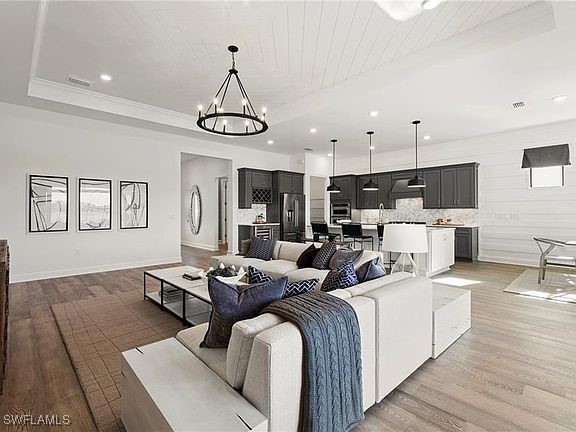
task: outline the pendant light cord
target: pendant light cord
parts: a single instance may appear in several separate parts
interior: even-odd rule
[[[372,143],[371,139],[372,135],[370,134],[369,134],[369,173],[370,171],[369,179],[371,182],[372,178]]]
[[[333,179],[335,175],[335,141],[332,142],[333,150],[332,154],[333,162],[333,177],[332,175]]]
[[[415,126],[415,150],[416,168],[416,177],[418,174],[418,123],[416,123]]]

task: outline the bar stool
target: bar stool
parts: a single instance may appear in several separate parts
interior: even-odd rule
[[[328,228],[328,224],[324,221],[320,222],[311,222],[313,237],[315,241],[320,239],[322,237],[329,240],[333,239],[337,237],[340,241],[342,239],[341,234],[332,232],[330,232]]]
[[[371,246],[371,250],[373,250],[373,235],[364,235],[363,232],[362,225],[358,223],[349,223],[347,224],[342,224],[342,229],[343,239],[349,239],[353,240],[353,247],[355,247],[357,242],[360,242],[362,248],[364,248],[364,242],[370,242]]]
[[[381,251],[382,249],[383,237],[384,228],[384,224],[377,224],[378,245],[378,251]]]

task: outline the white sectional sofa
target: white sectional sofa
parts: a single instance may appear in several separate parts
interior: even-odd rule
[[[181,331],[175,338],[190,351],[190,355],[200,359],[218,377],[240,393],[242,397],[266,417],[268,431],[297,431],[299,421],[302,378],[303,345],[300,333],[296,326],[275,315],[265,313],[255,318],[239,322],[234,325],[229,347],[225,349],[210,349],[199,347],[209,324],[204,324]],[[430,357],[432,336],[432,281],[424,277],[413,278],[407,273],[397,273],[357,285],[349,289],[332,291],[332,294],[344,299],[352,305],[358,317],[361,333],[363,397],[364,410],[379,402]],[[246,265],[248,259],[230,256],[231,260],[215,257],[219,263]],[[289,246],[282,255],[283,244],[277,254],[278,260],[297,256]],[[194,430],[194,413],[190,415],[190,430]],[[125,424],[131,424],[130,419],[123,419]],[[290,264],[284,263],[282,268],[286,270]],[[285,273],[289,278],[294,269]],[[123,412],[133,412],[129,406]],[[131,404],[123,398],[123,404]],[[257,261],[250,262],[257,265]]]
[[[255,258],[249,258],[239,255],[224,255],[211,257],[210,264],[213,268],[221,264],[228,266],[245,267],[252,266],[275,278],[286,276],[289,281],[294,281],[318,278],[320,285],[330,270],[320,270],[313,268],[306,268],[298,269],[296,262],[303,251],[308,248],[310,244],[288,242],[282,241],[277,241],[271,261],[266,261]],[[374,251],[364,250],[362,254],[355,264],[355,270],[365,262],[373,259],[379,256],[382,257],[382,253]],[[317,244],[318,248],[322,244]]]

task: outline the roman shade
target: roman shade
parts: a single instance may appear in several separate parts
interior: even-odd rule
[[[570,160],[570,150],[568,144],[561,144],[563,145],[558,145],[534,148],[526,149],[524,151],[522,163],[522,168],[534,168],[571,165]]]

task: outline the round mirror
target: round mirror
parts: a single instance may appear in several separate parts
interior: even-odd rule
[[[196,235],[199,233],[201,224],[202,214],[202,208],[201,197],[199,189],[196,184],[192,189],[190,200],[190,225],[192,233]]]

